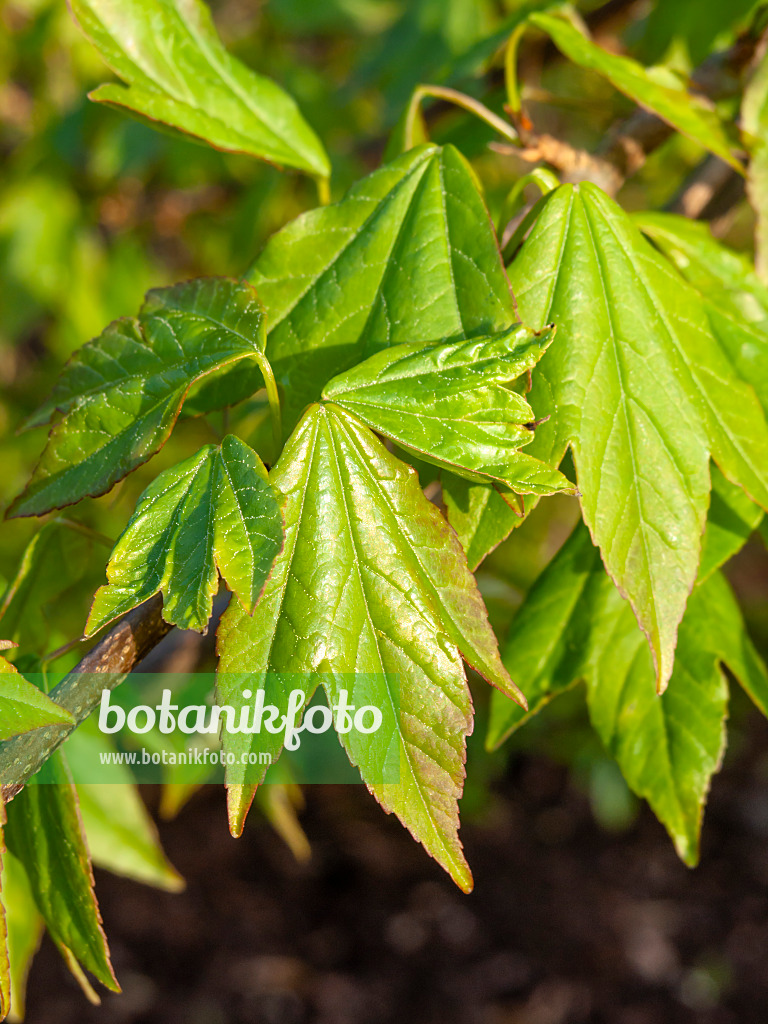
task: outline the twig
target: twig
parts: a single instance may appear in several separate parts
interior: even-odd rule
[[[671,212],[681,214],[692,219],[715,220],[727,213],[744,195],[745,188],[743,179],[733,168],[717,157],[710,155],[690,174],[677,194],[667,208]]]
[[[158,595],[124,616],[84,657],[78,664],[48,696],[71,713],[77,725],[83,721],[100,702],[103,689],[115,689],[131,670],[173,628],[161,618],[162,597]],[[0,744],[0,782],[2,786],[2,800],[8,803],[43,764],[54,750],[62,744],[75,726],[63,724],[36,729]]]
[[[675,133],[673,128],[654,114],[645,110],[639,110],[614,130],[597,153],[587,153],[549,135],[539,136],[525,128],[530,125],[526,118],[516,125],[526,148],[513,151],[530,162],[545,161],[557,169],[565,181],[591,180],[610,195],[615,195],[626,180],[642,167],[648,155]],[[691,80],[692,90],[712,100],[720,100],[740,91],[741,78],[752,61],[760,41],[760,32],[754,29],[741,36],[732,47],[707,58],[693,74]],[[495,145],[497,151],[512,152],[512,148]]]

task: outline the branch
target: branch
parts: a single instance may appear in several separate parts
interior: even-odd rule
[[[161,618],[162,598],[159,594],[124,616],[84,657],[78,664],[48,696],[75,717],[75,725],[56,725],[40,728],[0,743],[0,775],[2,801],[6,803],[12,799],[67,737],[99,704],[103,689],[115,689],[133,668],[174,628]]]

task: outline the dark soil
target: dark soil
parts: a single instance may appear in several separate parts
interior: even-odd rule
[[[189,882],[184,895],[166,895],[100,872],[96,885],[123,995],[105,997],[101,1008],[88,1007],[47,939],[30,973],[28,1024],[140,1024],[411,1024],[764,1024],[768,1019],[768,780],[765,776],[768,724],[755,715],[748,740],[715,779],[705,826],[701,867],[691,872],[679,862],[663,830],[645,809],[632,829],[616,837],[596,825],[586,799],[570,783],[567,771],[540,758],[517,755],[488,812],[462,832],[477,884],[473,896],[462,896],[393,818],[385,817],[362,787],[310,787],[302,820],[314,850],[310,864],[298,865],[269,826],[255,822],[240,841],[227,836],[221,792],[208,786],[174,821],[160,827],[167,852]]]

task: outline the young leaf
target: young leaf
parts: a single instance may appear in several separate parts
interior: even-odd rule
[[[105,60],[127,85],[104,84],[89,95],[93,100],[126,110],[143,121],[160,122],[224,151],[241,152],[283,166],[289,166],[326,179],[330,173],[329,160],[317,136],[303,118],[294,100],[272,80],[257,74],[230,55],[221,44],[207,6],[199,0],[69,0],[78,23]]]
[[[43,692],[23,678],[5,658],[0,657],[0,741],[45,725],[61,723],[72,724],[73,719],[70,713],[47,697]]]
[[[573,449],[584,517],[617,585],[628,597],[654,652],[659,688],[663,689],[671,674],[676,631],[697,572],[710,484],[708,466],[710,453],[729,481],[740,484],[763,508],[768,507],[768,424],[753,389],[738,374],[710,331],[699,296],[642,237],[624,212],[593,185],[563,186],[549,195],[532,231],[510,269],[523,321],[534,326],[557,322],[557,342],[544,355],[536,371],[529,400],[538,417],[551,412],[548,433],[534,439],[532,451],[547,462],[555,465],[569,443]]]
[[[219,446],[207,445],[195,455],[162,472],[144,492],[129,523],[113,551],[107,568],[108,584],[97,590],[84,634],[89,636],[161,590],[164,596],[163,615],[166,621],[185,629],[206,630],[212,611],[212,601],[218,587],[218,570],[249,614],[253,611],[282,543],[282,522],[279,504],[258,455],[240,439],[229,434]]]
[[[8,807],[6,842],[11,853],[21,861],[27,874],[35,902],[51,935],[65,958],[74,957],[110,990],[119,991],[112,969],[93,887],[92,871],[78,810],[76,791],[61,753],[55,751],[41,770],[34,783],[26,786]]]
[[[44,929],[44,923],[35,903],[28,878],[22,864],[6,849],[3,854],[0,875],[0,914],[5,909],[5,922],[7,934],[7,959],[4,966],[0,966],[0,972],[4,970],[8,976],[7,980],[0,983],[5,985],[10,997],[10,1004],[15,1020],[24,1019],[26,981],[30,965],[39,945]]]
[[[580,67],[594,71],[608,80],[617,89],[641,106],[656,114],[678,131],[692,139],[742,173],[744,168],[734,155],[722,123],[716,113],[700,98],[687,93],[683,88],[675,88],[662,83],[647,69],[633,59],[608,52],[584,36],[571,22],[555,15],[536,12],[530,15],[529,22],[547,33],[561,52]]]
[[[630,787],[646,799],[670,833],[681,857],[689,864],[696,863],[702,810],[710,779],[719,764],[724,747],[727,686],[719,665],[726,663],[764,713],[768,707],[768,675],[746,633],[740,611],[721,573],[715,573],[695,588],[680,627],[677,656],[670,686],[661,698],[655,693],[651,658],[630,609],[608,580],[586,528],[581,524],[540,577],[513,622],[504,659],[528,694],[531,713],[581,679],[585,679],[591,720],[607,748],[615,756]],[[497,747],[526,717],[507,700],[494,693],[487,743]]]
[[[548,329],[537,334],[519,325],[496,337],[428,347],[415,343],[394,346],[373,356],[327,383],[322,396],[347,410],[380,433],[424,459],[467,479],[497,481],[516,491],[543,494],[572,489],[565,476],[518,450],[532,440],[534,413],[522,395],[503,386],[533,368],[551,342],[554,333]]]
[[[319,398],[326,381],[383,348],[416,340],[424,344],[484,336],[507,329],[517,318],[495,235],[472,168],[454,147],[419,146],[356,184],[339,204],[306,212],[271,238],[248,275],[266,309],[269,331],[267,352],[278,380],[284,385],[287,427],[292,428],[305,405]],[[231,375],[233,390],[243,397],[257,389],[238,373]]]
[[[252,618],[231,603],[219,630],[219,697],[240,706],[245,672],[248,684],[266,687],[265,700],[286,709],[288,694],[302,677],[315,685],[322,679],[332,704],[346,687],[353,705],[373,704],[384,712],[384,726],[373,738],[354,732],[340,736],[348,753],[379,802],[398,817],[464,889],[472,883],[459,843],[457,800],[462,788],[465,737],[471,729],[471,703],[460,656],[507,694],[520,700],[517,689],[502,666],[481,598],[457,540],[437,509],[422,495],[415,472],[391,455],[368,429],[337,407],[314,406],[303,418],[272,473],[272,482],[285,496],[286,543]],[[253,785],[243,786],[242,769],[229,771],[231,821],[238,832],[253,794]],[[239,755],[246,749],[279,753],[282,741],[277,735],[225,736],[225,743]],[[385,770],[394,755],[400,784],[387,782]],[[399,697],[390,689],[399,680]]]
[[[191,384],[229,364],[250,358],[264,371],[264,312],[253,289],[245,283],[222,278],[207,278],[150,291],[137,318],[118,320],[73,356],[53,394],[32,423],[44,423],[57,409],[65,415],[53,426],[46,449],[24,493],[12,503],[7,516],[37,515],[108,491],[116,482],[147,460],[167,441]]]

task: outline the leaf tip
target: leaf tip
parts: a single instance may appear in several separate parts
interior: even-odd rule
[[[227,786],[227,810],[230,835],[235,838],[241,837],[247,816],[253,801],[257,786],[238,784]]]

